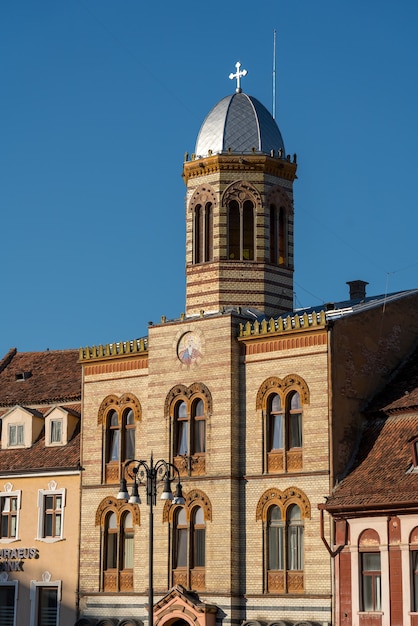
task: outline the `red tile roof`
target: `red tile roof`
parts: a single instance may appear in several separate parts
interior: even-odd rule
[[[19,405],[41,417],[45,415],[52,406],[61,406],[73,414],[81,418],[81,396],[82,374],[78,350],[34,352],[20,352],[13,348],[0,362],[0,418],[12,407]],[[78,429],[68,444],[61,446],[45,446],[44,432],[30,448],[8,449],[0,449],[0,474],[41,471],[71,469],[78,469],[80,458],[80,436]]]
[[[367,424],[362,438],[357,460],[354,468],[335,489],[333,495],[327,500],[326,509],[335,510],[368,508],[372,510],[380,507],[387,508],[401,505],[405,506],[418,505],[418,471],[409,472],[412,466],[412,450],[411,439],[418,436],[418,414],[401,414],[373,420]]]
[[[0,407],[8,407],[18,405],[24,406],[45,404],[49,405],[81,400],[81,366],[78,361],[79,351],[73,350],[34,352],[18,352],[13,348],[0,362]]]
[[[80,454],[80,435],[78,432],[70,441],[67,445],[61,446],[46,447],[44,436],[40,437],[30,448],[20,449],[0,449],[0,474],[4,475],[10,472],[15,473],[23,472],[27,473],[51,470],[73,470],[79,468]]]

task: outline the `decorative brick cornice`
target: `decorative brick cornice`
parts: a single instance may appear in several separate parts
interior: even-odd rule
[[[146,337],[129,341],[95,346],[90,347],[80,348],[79,353],[79,362],[105,360],[117,358],[128,357],[136,354],[140,354],[144,356],[148,356],[148,341]]]
[[[85,376],[104,374],[112,374],[120,372],[125,372],[133,370],[148,369],[148,357],[141,359],[122,360],[106,362],[98,362],[91,365],[85,365],[84,370]]]
[[[191,178],[195,178],[225,171],[257,172],[279,177],[291,181],[295,180],[297,166],[295,160],[291,162],[289,157],[285,158],[256,153],[252,154],[243,154],[240,155],[232,153],[213,155],[204,158],[196,159],[192,154],[192,160],[184,162],[183,175],[186,185]]]
[[[239,338],[247,339],[268,334],[288,333],[293,331],[304,330],[308,328],[326,328],[326,322],[325,311],[322,311],[309,314],[305,313],[301,315],[296,314],[283,317],[264,319],[260,323],[257,319],[254,323],[249,321],[245,324],[240,324],[239,329]]]

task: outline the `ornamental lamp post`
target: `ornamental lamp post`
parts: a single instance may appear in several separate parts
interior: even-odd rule
[[[159,483],[163,482],[163,491],[161,495],[161,500],[172,500],[174,504],[185,505],[185,500],[182,493],[182,487],[180,483],[180,472],[176,466],[162,459],[155,462],[151,453],[150,463],[142,460],[131,459],[126,461],[123,466],[122,475],[120,482],[120,488],[116,499],[128,501],[131,504],[141,504],[138,486],[145,486],[146,490],[147,503],[149,507],[149,575],[148,604],[149,617],[148,622],[149,626],[153,626],[153,603],[154,605],[153,579],[153,508],[156,504],[157,488]],[[128,493],[126,475],[133,479],[131,494]],[[171,488],[171,483],[177,479],[175,496],[174,497]]]

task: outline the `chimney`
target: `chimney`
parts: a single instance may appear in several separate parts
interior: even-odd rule
[[[364,300],[366,296],[366,287],[369,283],[365,281],[361,280],[356,280],[352,281],[346,281],[349,286],[349,296],[350,300]]]

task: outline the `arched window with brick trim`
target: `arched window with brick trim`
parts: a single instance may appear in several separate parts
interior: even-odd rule
[[[293,591],[291,573],[298,573],[303,576],[303,556],[304,552],[303,533],[303,522],[300,507],[296,504],[291,504],[284,509],[277,505],[273,505],[269,508],[267,516],[266,539],[267,547],[267,586],[269,592],[284,592]]]
[[[206,547],[207,522],[211,520],[211,505],[206,495],[198,489],[195,489],[185,496],[185,504],[178,506],[166,505],[163,519],[170,522],[172,538],[172,552],[171,561],[172,585],[181,585],[188,589],[203,591],[205,587]]]
[[[194,383],[189,388],[179,384],[171,390],[166,400],[166,416],[170,418],[173,462],[179,470],[181,475],[201,475],[205,473],[207,444],[206,437],[206,424],[211,411],[211,396],[206,386],[201,383]]]
[[[109,396],[102,401],[99,411],[98,423],[102,425],[103,431],[103,454],[104,482],[119,482],[121,469],[125,461],[130,459],[135,458],[136,442],[136,428],[141,416],[141,407],[137,398],[132,394],[125,394],[119,397],[115,396]]]
[[[309,401],[309,392],[305,381],[296,375],[290,375],[282,379],[274,377],[267,379],[260,388],[257,396],[256,407],[263,413],[264,463],[265,471],[271,473],[287,471],[299,471],[303,465],[303,408]]]
[[[264,568],[264,589],[266,593],[276,593],[280,594],[295,593],[303,593],[304,589],[304,520],[310,517],[310,504],[305,494],[296,488],[288,488],[283,492],[277,489],[270,489],[260,498],[257,508],[256,520],[263,520]]]
[[[125,591],[133,590],[134,544],[134,525],[139,525],[139,509],[137,505],[131,505],[110,497],[102,501],[96,513],[96,525],[101,526],[101,590],[110,592]]]

